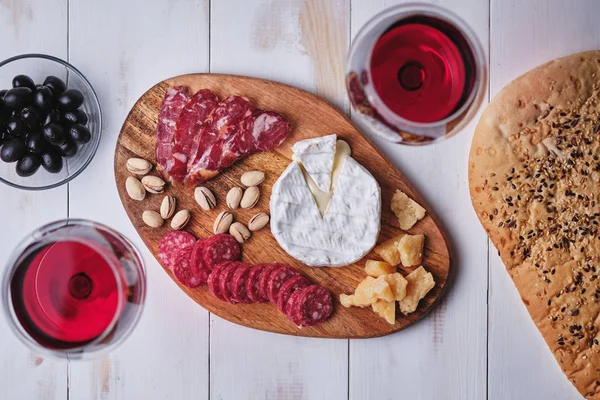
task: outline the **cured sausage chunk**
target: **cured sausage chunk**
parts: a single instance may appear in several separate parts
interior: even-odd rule
[[[176,256],[173,271],[174,275],[180,283],[190,288],[194,288],[203,283],[201,279],[200,272],[192,262],[191,259],[191,255],[193,247],[181,249]]]
[[[231,292],[232,300],[237,303],[251,303],[252,301],[248,296],[246,290],[246,282],[248,278],[251,266],[245,264],[238,267],[234,273],[232,277]]]
[[[209,270],[213,269],[215,265],[228,261],[239,261],[241,258],[241,249],[239,244],[235,238],[228,234],[219,234],[206,239],[203,251],[203,258],[206,266]]]
[[[217,298],[222,301],[226,301],[226,300],[221,291],[220,286],[220,280],[222,272],[228,267],[229,263],[227,262],[218,265],[214,267],[210,274],[208,278],[208,287],[211,294]]]
[[[196,240],[194,236],[187,232],[181,231],[173,231],[164,235],[161,239],[158,246],[158,257],[160,262],[166,267],[172,271],[177,254],[183,249],[192,248],[196,242]]]
[[[288,302],[291,302],[288,311],[288,318],[299,327],[316,325],[326,320],[331,314],[333,310],[332,300],[330,292],[318,285],[311,285],[293,293]]]
[[[194,246],[191,255],[191,265],[197,269],[200,279],[202,283],[206,283],[210,274],[211,270],[207,267],[203,257],[204,249],[206,244],[206,240],[198,240]]]
[[[297,290],[310,286],[310,282],[306,278],[302,276],[296,276],[287,280],[281,287],[278,294],[277,299],[277,306],[280,311],[286,315],[287,315],[287,303],[291,295]]]
[[[246,283],[246,292],[249,298],[252,302],[261,303],[268,302],[268,298],[261,296],[260,283],[260,279],[262,272],[270,266],[266,264],[261,264],[254,266],[250,269]]]
[[[282,285],[289,279],[295,276],[299,276],[299,272],[292,268],[287,266],[282,266],[272,271],[268,279],[267,290],[267,294],[269,299],[272,304],[277,304],[277,296]]]

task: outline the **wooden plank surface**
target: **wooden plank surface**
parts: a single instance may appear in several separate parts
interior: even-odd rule
[[[61,0],[50,3],[45,0],[9,0],[0,2],[0,59],[5,59],[22,53],[33,52],[45,53],[66,59],[67,55],[67,0]],[[2,320],[0,327],[0,399],[28,400],[33,399],[49,400],[54,399],[65,399],[67,394],[67,361],[40,356],[28,350],[17,338],[9,328],[8,321]],[[0,266],[2,274],[11,252],[23,237],[40,226],[51,221],[67,217],[67,186],[43,192],[31,192],[12,189],[0,182],[0,214],[3,220],[0,235]],[[5,88],[10,87],[12,77],[0,73],[0,87]]]
[[[146,250],[150,287],[146,310],[138,329],[116,354],[101,361],[71,364],[71,392],[67,398],[66,362],[39,359],[28,351],[2,323],[0,329],[0,399],[88,399],[173,398],[258,399],[373,399],[377,398],[446,399],[575,399],[580,397],[562,375],[527,314],[493,247],[490,247],[489,360],[486,356],[487,328],[487,241],[470,207],[466,182],[466,160],[474,124],[456,137],[442,144],[420,148],[406,148],[377,142],[382,150],[408,177],[444,223],[456,249],[457,275],[445,301],[429,317],[410,329],[386,338],[352,341],[338,340],[302,339],[248,330],[211,315],[209,340],[209,318],[171,282]],[[70,186],[79,194],[69,202],[74,215],[99,219],[135,238],[111,181],[112,153],[118,130],[134,100],[156,81],[182,73],[208,71],[219,72],[244,74],[278,80],[319,93],[347,112],[342,70],[349,41],[370,16],[399,0],[255,0],[119,1],[63,0],[0,0],[0,58],[29,51],[42,51],[67,59],[67,42],[76,53],[72,61],[85,72],[100,93],[107,123],[98,158]],[[540,63],[571,52],[600,47],[597,21],[600,3],[594,0],[431,0],[464,17],[491,51],[490,90],[491,96],[513,78]],[[21,236],[45,222],[67,215],[67,187],[41,193],[24,193],[1,186],[0,197],[9,228],[0,232],[0,266]],[[107,189],[101,191],[82,181],[85,176]],[[70,35],[67,41],[68,5],[70,4]]]
[[[581,51],[600,48],[600,26],[597,22],[597,17],[600,13],[600,1],[547,1],[491,0],[491,68],[490,93],[492,97],[505,85],[515,78],[540,64],[555,58]],[[525,308],[516,289],[494,247],[490,243],[489,346],[489,399],[497,400],[511,398],[580,399],[580,395],[565,377]]]
[[[162,269],[146,249],[128,220],[120,203],[112,173],[112,166],[116,139],[125,116],[139,96],[157,81],[169,74],[208,70],[208,0],[160,2],[149,2],[144,0],[120,1],[70,0],[70,59],[89,79],[99,95],[104,117],[103,137],[96,157],[84,173],[70,185],[70,216],[100,220],[128,236],[142,253],[146,266],[148,288],[144,312],[138,325],[130,338],[112,354],[93,362],[72,362],[70,378],[70,399],[208,399],[208,314],[182,293],[172,281],[165,279]]]
[[[392,399],[401,396],[408,399],[481,399],[486,397],[486,350],[487,244],[486,237],[471,207],[468,192],[466,160],[477,117],[465,129],[456,136],[442,143],[420,147],[393,145],[381,140],[376,142],[389,159],[410,179],[441,220],[452,241],[452,249],[456,264],[455,274],[447,295],[436,309],[419,324],[392,336],[370,340],[350,341],[350,399]],[[453,10],[475,30],[486,51],[488,46],[488,3],[477,0],[456,2],[448,0],[431,2]],[[389,7],[407,2],[392,0],[353,1],[352,12],[352,37],[375,14]]]

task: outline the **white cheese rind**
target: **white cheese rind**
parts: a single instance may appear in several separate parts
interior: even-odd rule
[[[324,192],[329,192],[331,187],[331,180],[335,154],[337,136],[334,134],[321,137],[308,139],[297,142],[292,146],[292,150],[306,171],[314,181],[318,188]]]
[[[376,243],[380,228],[381,200],[381,192],[378,183],[367,170],[350,157],[346,157],[340,172],[336,187],[326,214],[322,218],[314,198],[307,185],[299,165],[295,162],[291,163],[273,186],[270,201],[271,223],[271,231],[280,245],[289,255],[310,266],[343,266],[351,264],[361,259],[373,248]]]

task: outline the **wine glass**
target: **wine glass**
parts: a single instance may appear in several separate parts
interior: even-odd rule
[[[23,342],[37,352],[71,359],[82,358],[104,352],[114,348],[130,334],[140,317],[145,297],[146,285],[145,273],[141,257],[134,247],[124,236],[107,226],[91,221],[72,219],[57,221],[43,226],[30,234],[18,245],[9,259],[2,286],[4,310],[8,317],[12,329]]]
[[[405,4],[387,9],[372,18],[359,32],[353,41],[347,62],[346,86],[353,109],[357,112],[358,118],[365,123],[375,135],[394,142],[404,144],[427,144],[453,135],[459,131],[473,118],[483,99],[487,77],[487,62],[482,46],[472,29],[458,16],[440,7],[426,4]]]

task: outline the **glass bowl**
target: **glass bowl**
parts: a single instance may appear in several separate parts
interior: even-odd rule
[[[52,56],[41,54],[24,54],[7,59],[0,63],[0,89],[11,89],[13,77],[20,74],[28,75],[37,84],[42,84],[46,77],[51,75],[61,78],[67,85],[67,89],[78,89],[84,96],[84,102],[80,108],[88,115],[87,127],[90,131],[92,138],[88,143],[79,146],[76,154],[69,158],[63,158],[63,169],[57,173],[50,173],[41,166],[36,173],[28,177],[21,177],[16,172],[16,162],[6,163],[0,160],[0,181],[18,189],[31,190],[42,190],[54,188],[72,180],[84,170],[91,161],[98,147],[100,141],[102,121],[101,109],[98,98],[91,85],[81,72],[67,62]]]

